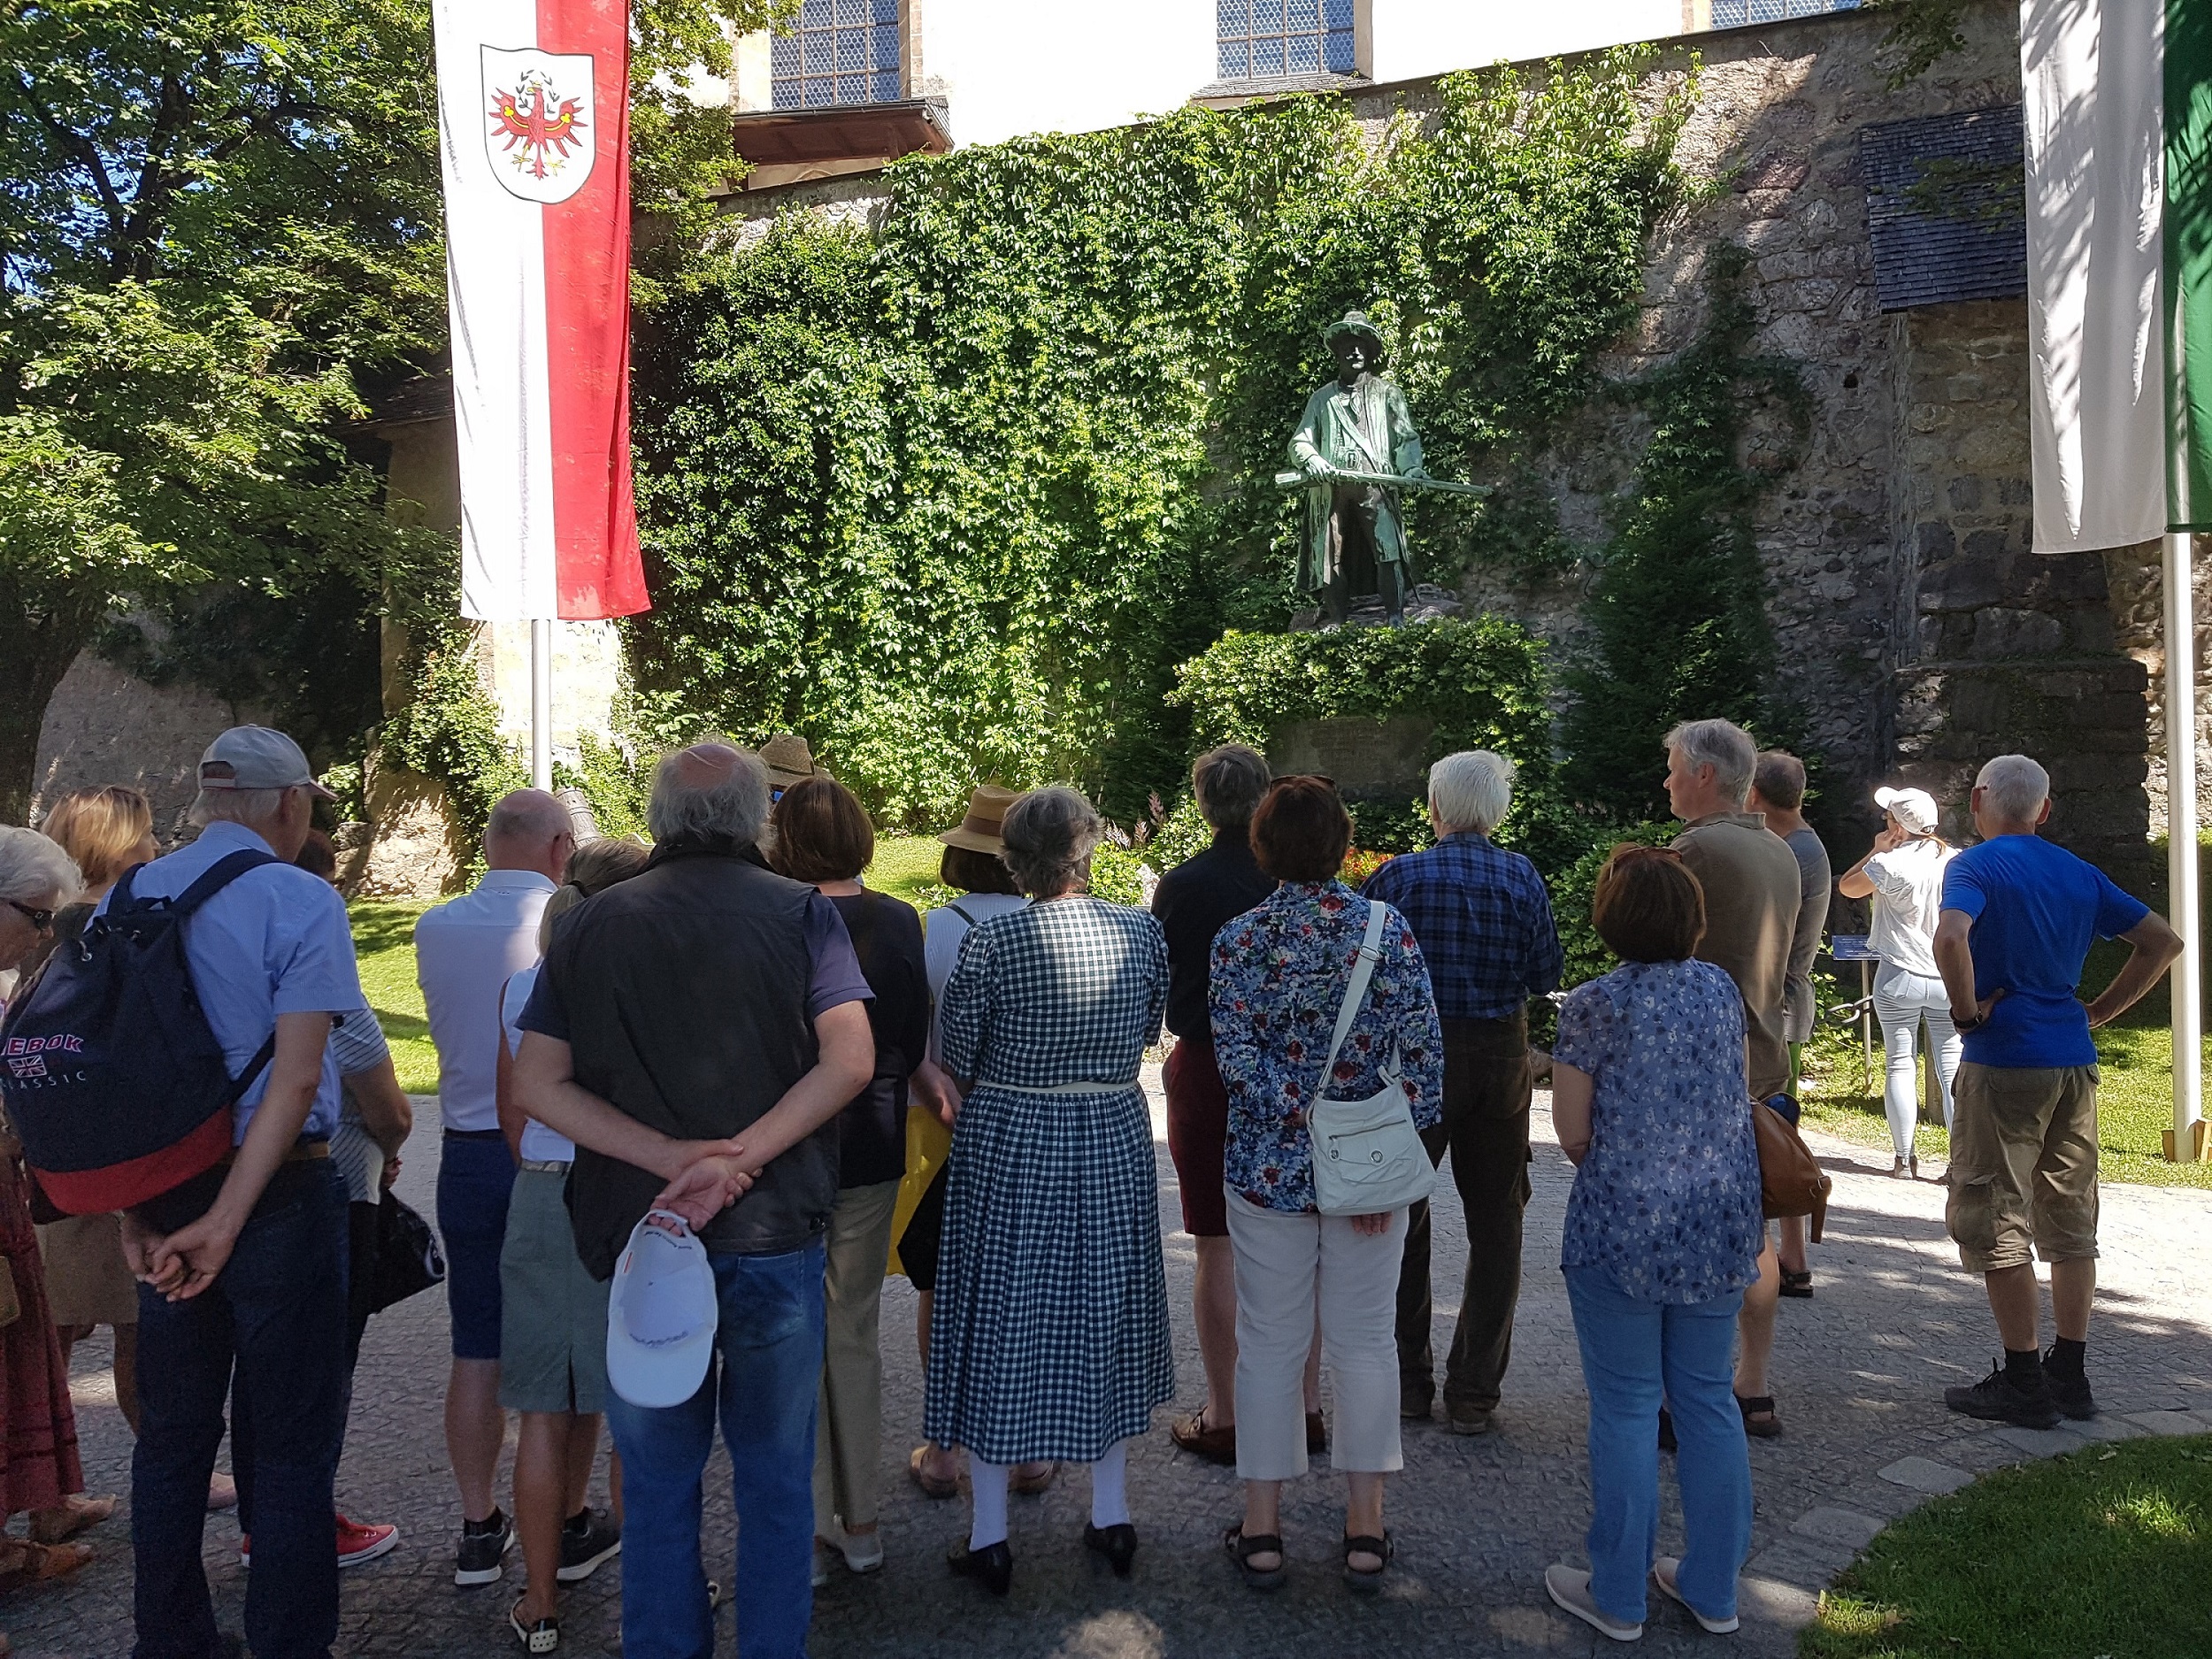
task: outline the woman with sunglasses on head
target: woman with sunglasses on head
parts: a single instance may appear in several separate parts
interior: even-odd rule
[[[115,1498],[85,1499],[74,1414],[70,1397],[66,1352],[52,1323],[43,1287],[42,1264],[30,1211],[28,1180],[12,1132],[0,1125],[0,1252],[18,1315],[0,1328],[0,1522],[18,1511],[30,1511],[28,1540],[0,1536],[0,1586],[57,1578],[76,1571],[93,1558],[89,1548],[61,1540],[114,1513]],[[33,830],[0,826],[0,972],[17,969],[52,940],[57,913],[76,896],[82,884],[77,866],[54,841]],[[9,1650],[0,1635],[0,1655]]]

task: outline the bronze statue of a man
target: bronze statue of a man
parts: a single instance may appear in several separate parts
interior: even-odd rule
[[[1401,390],[1379,373],[1387,365],[1383,342],[1364,314],[1355,310],[1325,329],[1323,337],[1338,363],[1338,377],[1313,392],[1288,445],[1291,460],[1309,478],[1298,570],[1298,590],[1318,602],[1324,626],[1341,626],[1354,595],[1379,592],[1390,626],[1402,626],[1410,580],[1400,495],[1394,488],[1340,476],[1348,472],[1425,479],[1421,443]]]

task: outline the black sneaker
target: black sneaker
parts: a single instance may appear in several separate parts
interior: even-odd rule
[[[453,1582],[461,1586],[480,1586],[496,1582],[503,1575],[503,1557],[515,1542],[511,1520],[497,1509],[483,1522],[465,1522],[458,1550]]]
[[[2044,1375],[2054,1403],[2067,1418],[2079,1421],[2095,1418],[2097,1410],[2085,1370],[2079,1366],[2069,1367],[2053,1363],[2055,1349],[2047,1352],[2044,1358]]]
[[[559,1583],[576,1583],[589,1578],[598,1566],[621,1552],[621,1535],[605,1510],[588,1509],[565,1524],[561,1540],[561,1562],[556,1575]]]
[[[2017,1426],[2036,1429],[2055,1428],[2062,1419],[2059,1409],[2054,1402],[2050,1388],[2039,1370],[2032,1387],[2022,1387],[1999,1363],[1989,1376],[1976,1385],[1947,1387],[1944,1397],[1948,1409],[1981,1419],[2003,1422]]]

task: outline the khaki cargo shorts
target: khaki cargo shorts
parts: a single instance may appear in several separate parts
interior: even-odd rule
[[[1984,1273],[2027,1264],[2033,1250],[2046,1263],[2096,1256],[2098,1217],[2097,1067],[2000,1068],[1970,1063],[1961,1064],[1956,1077],[1946,1222],[1967,1271]]]

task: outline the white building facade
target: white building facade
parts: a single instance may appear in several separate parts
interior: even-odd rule
[[[1028,134],[1097,130],[1160,114],[1185,104],[1392,82],[1505,61],[1540,58],[1709,29],[1743,27],[1856,7],[1860,0],[1556,0],[1551,4],[1518,4],[1510,0],[1125,0],[1110,10],[1055,0],[803,0],[799,18],[784,30],[741,41],[730,96],[739,113],[826,122],[871,105],[925,103],[947,143],[990,143]],[[810,168],[778,165],[765,185],[878,163],[883,157],[856,154]]]

